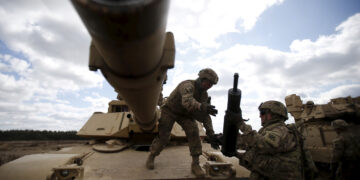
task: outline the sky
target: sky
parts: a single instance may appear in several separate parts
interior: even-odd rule
[[[295,94],[300,95],[304,103],[311,99],[317,104],[327,103],[331,98],[351,96],[355,97],[360,96],[360,1],[356,0],[192,0],[171,0],[166,30],[174,33],[176,49],[175,68],[168,70],[168,80],[163,89],[164,96],[168,96],[178,83],[187,79],[196,79],[199,71],[204,68],[213,68],[219,76],[219,82],[208,91],[219,113],[212,121],[216,133],[221,133],[227,102],[227,92],[232,86],[234,72],[239,74],[239,88],[242,92],[241,106],[244,116],[255,130],[261,127],[257,108],[260,103],[269,100],[277,100],[284,103],[286,95]],[[88,70],[88,57],[91,38],[73,7],[69,1],[42,0],[0,0],[0,130],[21,129],[50,130],[79,130],[95,111],[107,112],[108,101],[116,99],[116,93],[99,72],[93,72]],[[290,117],[289,123],[295,121]]]

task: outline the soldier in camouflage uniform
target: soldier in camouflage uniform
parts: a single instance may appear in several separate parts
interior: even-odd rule
[[[163,84],[162,83],[160,93],[157,105],[161,107],[164,103],[165,100],[162,93],[163,89],[163,85],[165,84],[166,84],[167,79],[167,75],[166,73],[164,80],[163,79]]]
[[[195,120],[202,122],[206,130],[206,135],[213,138],[214,134],[210,115],[216,115],[217,111],[214,106],[207,103],[208,97],[207,90],[217,83],[218,77],[216,73],[210,68],[207,68],[200,71],[196,80],[186,80],[180,83],[172,92],[161,109],[161,117],[159,120],[159,127],[158,125],[159,132],[158,136],[154,139],[150,148],[150,154],[146,163],[146,167],[149,169],[154,169],[154,160],[157,155],[159,155],[170,139],[170,133],[174,123],[177,122],[184,130],[188,140],[190,152],[193,161],[191,168],[193,173],[198,177],[203,177],[205,174],[199,164],[199,157],[202,153],[202,147],[199,135],[199,130]]]
[[[348,126],[348,125],[344,120],[338,119],[331,122],[332,127],[337,131],[338,137],[333,140],[333,147],[332,160],[331,169],[333,173],[335,179],[360,179],[360,174],[358,171],[360,168],[360,133],[352,131]]]
[[[288,118],[286,107],[281,102],[275,101],[268,101],[261,104],[259,108],[262,128],[257,132],[253,130],[251,126],[246,124],[240,120],[239,127],[243,134],[239,135],[238,139],[241,147],[245,147],[246,151],[244,154],[237,154],[240,164],[251,170],[250,179],[303,179],[302,173],[301,148],[293,131],[284,123]]]

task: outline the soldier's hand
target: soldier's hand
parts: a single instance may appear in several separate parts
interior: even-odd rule
[[[212,148],[217,150],[220,149],[220,145],[222,145],[222,142],[214,135],[210,136],[207,136],[206,139],[210,144]]]
[[[210,143],[211,147],[216,150],[219,150],[220,148],[219,144],[214,143]]]
[[[229,111],[227,109],[225,116],[226,119],[230,119],[232,121],[237,121],[238,123],[243,122],[242,113],[241,108],[240,111],[237,113],[233,113],[235,112]]]
[[[219,112],[218,111],[215,107],[215,106],[212,105],[205,102],[204,102],[202,103],[201,104],[201,111],[206,112],[208,114],[209,114],[213,116],[217,116],[215,115]]]

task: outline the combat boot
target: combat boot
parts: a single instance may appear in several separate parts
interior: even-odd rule
[[[193,174],[197,177],[205,177],[205,174],[201,167],[200,168],[199,161],[199,156],[192,156],[193,160],[191,167],[192,171]]]
[[[154,163],[155,155],[151,154],[148,156],[148,158],[146,162],[146,167],[151,170],[154,169]]]

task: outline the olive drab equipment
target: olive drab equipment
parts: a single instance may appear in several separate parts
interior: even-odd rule
[[[238,77],[239,77],[238,73],[234,73],[234,79],[233,88],[229,89],[228,92],[228,102],[227,107],[226,114],[224,118],[223,133],[223,142],[222,146],[221,151],[225,156],[230,156],[228,157],[235,156],[236,154],[236,145],[238,133],[238,129],[237,124],[239,123],[232,119],[227,116],[230,113],[239,114],[237,115],[241,116],[240,101],[241,103],[241,90],[237,89],[238,81]]]
[[[303,178],[308,179],[314,179],[314,178],[318,172],[318,171],[312,157],[310,152],[304,145],[304,137],[297,129],[295,124],[288,124],[286,126],[293,135],[295,136],[296,140],[296,145],[299,146],[299,147],[301,151],[301,156],[302,174]]]
[[[259,110],[264,109],[268,109],[272,112],[271,113],[279,115],[285,118],[286,121],[288,118],[287,110],[286,107],[280,102],[271,100],[260,104],[260,106],[258,108]]]
[[[211,81],[214,85],[217,84],[218,80],[218,77],[215,71],[210,68],[206,68],[201,70],[200,70],[198,74],[198,75],[200,79],[205,78]]]

